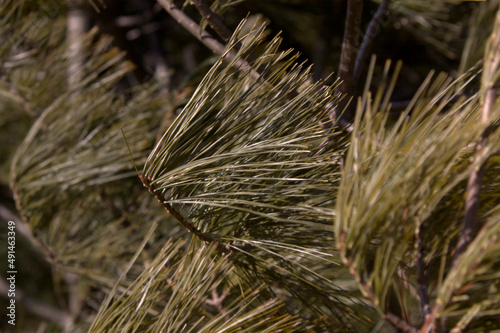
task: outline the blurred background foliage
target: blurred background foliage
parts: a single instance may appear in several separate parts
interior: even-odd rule
[[[235,57],[230,64],[198,41],[165,10],[161,1],[119,1],[5,0],[0,7],[0,207],[2,220],[17,222],[18,301],[17,324],[14,328],[2,321],[1,329],[19,332],[395,332],[423,326],[430,314],[423,308],[424,298],[432,308],[438,298],[446,305],[435,315],[446,332],[500,330],[498,259],[499,198],[498,111],[492,112],[489,123],[478,121],[484,94],[479,92],[485,72],[491,72],[496,83],[498,68],[480,63],[495,22],[498,2],[409,0],[391,1],[371,32],[366,30],[381,1],[365,1],[356,41],[358,47],[367,33],[373,34],[372,64],[364,67],[353,94],[358,113],[351,132],[318,126],[328,120],[328,109],[341,98],[335,91],[346,17],[347,1],[258,0],[250,1],[206,1],[234,35],[229,42],[219,39]],[[488,128],[490,132],[487,168],[476,236],[460,262],[452,259],[464,212],[464,199],[476,141]],[[218,35],[190,1],[174,1],[179,9],[213,36]],[[143,170],[143,185],[138,178],[134,163]],[[0,253],[2,272],[6,272],[4,250]],[[407,326],[399,325],[389,315],[397,315]],[[6,225],[2,223],[0,237],[6,236]],[[243,60],[251,69],[240,67]]]

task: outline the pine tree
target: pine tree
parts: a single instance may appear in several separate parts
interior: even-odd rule
[[[3,156],[2,169],[11,173],[0,181],[11,190],[2,201],[2,219],[15,221],[20,235],[24,224],[31,230],[22,234],[50,266],[52,284],[60,305],[34,306],[29,295],[17,302],[54,324],[45,331],[134,332],[477,332],[500,330],[500,262],[499,141],[497,88],[500,71],[500,12],[498,0],[479,3],[416,0],[371,2],[347,0],[343,33],[322,33],[327,24],[316,8],[302,1],[190,1],[179,7],[167,0],[144,2],[50,1],[7,1],[1,4],[0,98]],[[415,90],[410,82],[412,70],[401,61],[386,59],[398,45],[397,28],[420,42],[442,72],[431,71]],[[296,43],[318,63],[312,65],[287,46]],[[340,63],[336,76],[325,77],[333,61]],[[332,39],[343,45],[337,52],[326,52]],[[143,56],[133,50],[142,42],[145,46]],[[407,102],[396,101],[410,91],[412,98]],[[167,36],[151,28],[160,26],[171,33]],[[8,210],[11,196],[18,212]],[[118,9],[137,15],[117,15]],[[277,35],[274,25],[285,28]]]

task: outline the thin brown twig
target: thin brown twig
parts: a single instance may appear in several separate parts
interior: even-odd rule
[[[217,41],[213,36],[204,30],[200,29],[199,25],[190,18],[180,9],[172,2],[168,0],[157,0],[163,8],[181,25],[206,46],[215,53],[220,55],[224,53],[225,46]]]
[[[208,236],[196,228],[192,223],[188,221],[167,202],[165,200],[162,194],[157,190],[153,184],[151,184],[151,179],[143,174],[139,174],[139,178],[140,178],[143,184],[148,190],[149,192],[153,194],[166,210],[182,225],[190,232],[194,234],[197,238],[205,242],[212,244],[218,248],[222,253],[227,254],[231,252],[230,247],[220,242],[216,239]]]
[[[390,0],[382,0],[382,1],[370,22],[365,33],[364,37],[355,62],[353,74],[353,81],[356,82],[358,81],[362,71],[364,68],[367,61],[366,61],[372,47],[374,38],[377,35],[376,30],[376,26],[380,21],[382,16],[388,12],[388,7]]]
[[[478,217],[480,202],[480,197],[482,181],[485,173],[485,166],[487,161],[489,129],[487,127],[483,132],[479,141],[476,146],[473,163],[474,168],[469,178],[467,186],[465,205],[465,214],[459,239],[454,256],[455,261],[464,251],[472,240],[474,226]],[[497,88],[494,81],[495,77],[494,72],[496,73],[500,64],[500,22],[496,22],[497,30],[492,36],[493,38],[492,44],[495,49],[492,55],[488,57],[487,64],[489,68],[488,73],[483,73],[483,75],[490,75],[485,92],[481,113],[481,121],[483,125],[488,126],[490,120],[490,114],[495,102],[497,93]],[[497,15],[497,21],[500,21],[500,15]]]
[[[235,53],[230,50],[226,50],[226,46],[217,41],[213,36],[204,30],[194,21],[171,2],[168,0],[157,0],[160,5],[183,27],[217,55],[224,56],[224,60],[228,63],[235,61],[235,67],[241,71],[245,72],[249,71],[255,80],[269,84],[264,75],[260,73],[250,65],[247,61],[240,59],[236,59]],[[335,118],[336,110],[333,106],[329,106],[330,111],[331,121],[326,122],[322,126],[324,129],[333,127],[336,122]],[[346,125],[346,127],[351,126],[350,122],[344,122],[342,126]]]
[[[217,34],[220,37],[226,42],[230,40],[232,33],[223,22],[217,14],[213,12],[209,6],[202,0],[190,0],[191,4],[193,4],[202,17],[207,21],[210,26]]]
[[[226,53],[225,46],[219,42],[209,33],[201,29],[199,25],[177,7],[171,1],[165,0],[157,0],[164,9],[181,25],[201,42],[216,54],[219,55],[224,56],[224,60],[229,63],[234,61],[236,67],[243,71],[250,71],[256,79],[261,80],[262,78],[258,72],[252,69],[252,67],[245,61],[241,59],[236,59],[236,55],[229,50]]]
[[[459,239],[454,256],[455,261],[465,250],[472,240],[474,226],[478,217],[480,202],[480,197],[482,181],[486,170],[485,167],[488,142],[489,131],[485,130],[479,142],[477,143],[473,162],[474,168],[468,180],[465,203],[465,214]],[[488,91],[483,110],[489,111],[493,105],[495,97],[494,98],[495,93],[492,91]]]
[[[353,75],[355,66],[355,61],[358,51],[355,45],[356,37],[356,33],[359,29],[362,14],[363,4],[363,0],[348,0],[347,13],[340,62],[338,72],[338,76],[343,82],[338,87],[336,92],[346,95],[351,96],[353,92],[354,79]],[[344,97],[339,103],[336,110],[341,111],[347,106],[349,99]],[[342,117],[350,121],[354,118],[354,109],[345,111]],[[330,118],[334,124],[337,116],[334,108],[330,114]]]
[[[361,18],[363,6],[362,1],[356,0],[349,0],[348,5],[344,36],[338,73],[339,78],[344,82],[339,87],[336,92],[341,93],[346,95],[330,113],[330,121],[329,126],[337,121],[343,127],[349,127],[355,115],[355,104],[349,104],[350,97],[355,93],[355,86],[359,79],[362,71],[366,65],[366,61],[372,47],[376,29],[376,25],[380,22],[382,16],[388,12],[388,7],[390,0],[383,0],[371,20],[364,35],[360,48],[358,49],[355,44],[357,38],[356,34],[360,31]]]
[[[465,208],[465,214],[458,242],[453,257],[452,269],[456,266],[457,260],[467,249],[473,238],[473,231],[478,218],[480,203],[480,197],[482,181],[485,173],[485,165],[487,161],[489,129],[486,127],[477,143],[473,159],[473,169],[469,178],[466,191]],[[496,91],[495,80],[496,74],[500,65],[500,10],[496,17],[496,30],[492,34],[492,39],[491,44],[494,49],[492,54],[485,54],[485,68],[483,72],[483,77],[485,88],[484,98],[481,109],[481,121],[483,125],[488,126],[491,111],[494,105],[496,98]],[[430,332],[434,329],[436,320],[438,315],[446,305],[444,301],[437,299],[435,304],[428,318],[421,329],[421,333],[426,333]]]
[[[385,315],[386,319],[393,325],[402,331],[408,333],[418,333],[418,330],[402,319],[390,312],[386,312]]]
[[[480,203],[480,196],[482,181],[485,173],[485,169],[488,138],[488,129],[483,134],[481,140],[477,143],[473,162],[474,168],[468,180],[465,203],[465,216],[463,221],[462,228],[453,258],[452,268],[459,257],[467,248],[473,238],[473,230],[477,220]],[[445,305],[444,303],[438,300],[435,304],[421,331],[425,333],[431,332],[434,328],[438,313],[441,312]],[[485,99],[485,103],[483,109],[483,114],[490,111],[495,99],[487,91],[487,95],[490,95]]]

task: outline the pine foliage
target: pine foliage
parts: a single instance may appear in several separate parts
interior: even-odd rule
[[[66,21],[66,2],[53,2],[55,8],[40,11],[36,1],[8,1],[2,4],[0,60],[0,114],[9,115],[0,122],[1,136],[23,135],[25,139],[1,150],[10,158],[10,186],[20,216],[29,226],[54,273],[54,280],[61,278],[76,302],[87,306],[71,313],[73,322],[65,331],[114,332],[368,332],[401,330],[407,332],[479,332],[500,330],[500,143],[498,81],[500,74],[500,12],[498,0],[477,5],[472,19],[451,23],[448,19],[460,1],[411,0],[391,3],[390,11],[412,22],[405,26],[450,59],[456,57],[457,32],[466,24],[469,31],[457,76],[431,71],[403,112],[394,116],[391,103],[403,63],[387,61],[381,69],[373,56],[360,96],[351,101],[357,112],[351,128],[327,127],[333,107],[344,97],[335,92],[339,84],[313,80],[313,67],[291,50],[284,51],[280,35],[272,38],[267,26],[253,16],[238,25],[222,54],[212,59],[212,66],[191,93],[187,80],[176,90],[153,81],[133,87],[126,84],[135,68],[113,44],[113,39],[93,28],[83,37],[84,59],[79,73],[71,73],[71,56],[64,28]],[[214,1],[210,9],[223,16],[242,1]],[[475,188],[481,203],[469,229],[466,221],[472,216],[470,197]],[[203,17],[199,29],[209,28]],[[67,274],[77,277],[72,286]],[[140,174],[133,166],[143,166]]]
[[[250,70],[242,72],[236,70],[236,61],[257,48],[263,40],[264,28],[257,28],[239,38],[242,45],[233,63],[224,66],[221,58],[207,74],[184,109],[164,135],[148,158],[142,176],[145,185],[187,229],[200,239],[214,244],[236,262],[236,271],[247,290],[257,281],[268,283],[269,293],[281,295],[285,309],[293,313],[293,308],[300,307],[304,319],[319,317],[323,322],[318,327],[348,326],[352,310],[346,303],[352,296],[332,281],[336,256],[333,246],[331,225],[332,213],[331,209],[339,178],[339,158],[347,146],[339,134],[328,134],[318,126],[328,104],[334,100],[333,88],[309,82],[310,70],[294,63],[296,56],[287,57],[288,52],[280,52],[278,37],[267,43]],[[327,138],[334,143],[320,149],[320,143]],[[228,52],[239,41],[235,38],[228,47]],[[269,270],[268,263],[273,263],[274,270]],[[263,74],[260,78],[255,76],[256,72]]]

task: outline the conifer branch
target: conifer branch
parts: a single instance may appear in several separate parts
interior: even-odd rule
[[[341,115],[339,122],[341,126],[349,126],[354,117],[355,107],[352,103],[346,110],[350,98],[354,93],[356,84],[359,80],[361,73],[365,66],[372,47],[373,41],[376,35],[376,28],[384,14],[387,14],[390,0],[383,0],[371,20],[364,35],[363,40],[359,49],[355,44],[360,28],[361,18],[363,6],[362,1],[350,0],[348,3],[347,15],[343,42],[341,56],[338,73],[338,76],[343,82],[336,91],[347,95],[341,100],[336,108],[331,110],[330,117],[330,124],[334,123],[340,113],[345,110],[344,114]]]
[[[168,0],[157,0],[164,9],[182,26],[195,37],[216,54],[224,57],[224,60],[228,63],[235,61],[236,68],[243,72],[250,71],[255,80],[267,82],[264,76],[261,74],[248,63],[240,58],[237,59],[235,53],[230,50],[225,50],[226,46],[217,41],[211,34],[204,30],[172,2]],[[331,121],[329,121],[321,126],[325,128],[331,128],[336,122],[336,111],[338,108],[331,107],[330,116]],[[212,20],[210,24],[214,24],[223,30],[222,26],[218,25],[217,20]],[[352,66],[350,73],[353,71],[354,62],[350,60],[349,64]],[[215,31],[224,39],[225,34],[223,31],[221,36],[217,30]],[[198,3],[203,1],[192,0],[193,4]],[[348,101],[344,98],[344,107]],[[345,125],[351,125],[350,122],[344,122]],[[353,40],[355,35],[353,29],[352,35]],[[208,20],[200,10],[200,14]],[[352,50],[355,48],[352,47],[345,49]],[[350,45],[354,45],[354,39]],[[363,2],[359,0],[354,0],[358,2]],[[221,20],[219,19],[221,24],[223,24]]]
[[[224,53],[225,46],[217,41],[213,36],[204,30],[201,29],[199,25],[195,22],[180,9],[171,1],[167,0],[158,0],[161,6],[182,26],[195,37],[216,54],[220,55]]]
[[[252,77],[257,81],[263,82],[267,84],[271,84],[266,79],[265,75],[259,73],[257,69],[255,69],[246,61],[240,58],[237,58],[235,53],[230,50],[225,50],[226,46],[217,41],[212,35],[204,30],[195,22],[174,4],[168,0],[157,0],[164,9],[183,27],[217,55],[223,56],[225,61],[229,64],[234,61],[235,67],[242,72],[250,72]],[[299,93],[291,93],[291,96],[295,96]]]
[[[404,332],[409,333],[418,333],[418,330],[402,319],[390,312],[385,312],[385,317],[391,324],[399,329]]]
[[[196,237],[205,242],[212,244],[223,253],[227,254],[231,252],[230,248],[224,244],[220,243],[217,239],[210,237],[196,228],[192,223],[188,221],[167,202],[165,200],[163,196],[154,186],[151,182],[150,178],[140,173],[139,177],[144,185],[150,193],[152,193],[168,212],[182,225],[190,232],[193,233]]]
[[[355,45],[356,35],[359,30],[361,20],[363,5],[363,0],[349,0],[347,7],[347,14],[343,40],[342,46],[341,57],[338,72],[338,76],[343,82],[339,86],[336,92],[350,96],[352,95],[353,91],[354,79],[353,75],[355,66],[355,61],[358,51]],[[337,109],[340,113],[347,105],[349,98],[344,97],[339,103]],[[354,118],[354,109],[345,112],[342,117],[350,121]],[[334,121],[337,116],[333,110],[330,115],[330,119]]]
[[[472,164],[473,169],[468,181],[466,192],[465,207],[465,214],[458,242],[455,251],[453,260],[452,269],[456,267],[458,258],[466,251],[473,239],[473,232],[478,218],[482,180],[485,173],[485,165],[487,161],[489,129],[488,127],[490,114],[496,99],[497,89],[495,83],[500,63],[500,11],[497,11],[495,27],[491,35],[491,40],[489,45],[492,49],[487,48],[485,52],[485,63],[483,73],[483,86],[485,89],[483,101],[481,108],[481,121],[486,128],[483,132],[479,141],[477,142]],[[427,333],[433,330],[439,313],[444,309],[447,301],[437,299],[435,304],[429,316],[421,330],[422,333]]]
[[[232,35],[232,33],[223,22],[217,14],[213,12],[209,6],[202,0],[191,0],[191,4],[194,5],[197,10],[200,14],[208,23],[211,27],[217,34],[220,37],[226,42],[230,42],[229,41]]]
[[[485,158],[488,140],[488,136],[487,131],[483,133],[481,140],[477,144],[473,164],[474,168],[468,180],[465,203],[465,214],[459,239],[454,256],[455,260],[462,254],[473,239],[473,230],[477,220],[480,206],[480,197],[482,181],[485,173],[485,165],[486,161]]]
[[[460,235],[454,256],[454,261],[463,253],[472,240],[474,226],[478,218],[482,180],[485,173],[485,165],[487,161],[488,147],[488,139],[490,132],[488,127],[491,111],[495,103],[497,92],[497,88],[495,81],[496,74],[500,65],[500,12],[497,13],[496,31],[493,31],[491,38],[491,45],[494,49],[490,52],[486,51],[485,56],[487,60],[485,62],[485,69],[483,73],[483,83],[486,87],[481,112],[481,121],[486,127],[476,145],[473,163],[474,168],[468,180],[465,203],[465,214]]]
[[[241,59],[236,59],[236,55],[230,51],[225,52],[225,46],[216,40],[211,34],[204,30],[172,2],[168,0],[157,0],[164,9],[181,25],[189,32],[213,52],[218,55],[223,56],[225,60],[229,63],[234,61],[237,68],[243,71],[252,71],[252,73],[256,78],[261,79],[260,75],[255,71],[253,71],[251,66],[245,61]]]
[[[376,26],[379,22],[383,15],[387,13],[390,0],[382,0],[382,1],[373,17],[372,18],[368,26],[363,39],[359,52],[356,58],[353,75],[353,81],[356,82],[358,81],[362,71],[364,68],[373,43],[374,37],[378,34],[374,31],[376,31]]]

